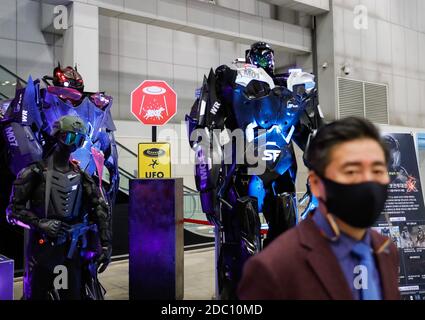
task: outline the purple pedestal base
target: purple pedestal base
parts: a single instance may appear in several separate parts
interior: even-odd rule
[[[13,300],[13,296],[14,290],[13,291],[14,275],[14,261],[4,256],[0,255],[0,300]]]
[[[183,206],[183,178],[175,179],[135,179],[130,181],[129,224],[129,293],[130,300],[163,300],[183,299]]]

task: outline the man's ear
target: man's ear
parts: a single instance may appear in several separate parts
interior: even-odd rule
[[[319,198],[326,199],[325,190],[324,186],[319,176],[313,171],[309,171],[308,179],[310,186],[311,192],[318,200]]]

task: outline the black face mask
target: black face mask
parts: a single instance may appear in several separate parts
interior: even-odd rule
[[[346,223],[353,227],[362,228],[367,228],[372,226],[377,220],[384,208],[388,193],[387,189],[388,185],[375,182],[368,182],[356,184],[341,184],[323,177],[320,177],[324,184],[326,191],[326,196],[327,200],[319,199],[326,205],[328,212],[336,216]]]
[[[75,152],[78,148],[76,144],[72,144],[68,145],[69,144],[64,144],[63,142],[59,141],[59,146],[60,148],[63,152],[71,154],[71,153]]]

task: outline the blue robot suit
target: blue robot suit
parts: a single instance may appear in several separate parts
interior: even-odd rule
[[[112,97],[100,92],[92,93],[83,91],[84,85],[82,78],[75,69],[69,67],[62,69],[59,64],[54,70],[53,77],[46,76],[42,79],[33,80],[30,76],[26,88],[17,88],[15,98],[7,103],[0,118],[0,126],[1,138],[0,145],[2,153],[1,161],[14,177],[20,170],[35,162],[39,161],[49,153],[56,142],[51,138],[52,126],[55,121],[64,115],[77,116],[83,120],[88,125],[88,138],[83,146],[72,154],[72,158],[78,161],[80,167],[87,173],[92,176],[101,174],[101,167],[105,166],[109,174],[109,187],[102,191],[105,198],[109,203],[114,203],[119,184],[118,163],[118,155],[115,142],[114,133],[116,129],[111,116],[111,110],[113,101]]]
[[[26,87],[17,87],[15,98],[1,104],[0,113],[0,170],[2,177],[0,184],[3,196],[0,200],[0,207],[3,212],[10,194],[11,205],[9,207],[8,221],[19,226],[27,225],[28,218],[20,213],[18,204],[26,203],[32,196],[40,198],[42,193],[29,192],[31,186],[35,185],[39,175],[32,174],[30,169],[48,159],[57,148],[58,140],[53,133],[55,123],[64,116],[78,117],[87,125],[84,143],[72,153],[71,157],[84,181],[90,181],[83,190],[94,192],[87,199],[97,199],[101,205],[96,205],[103,214],[103,219],[111,230],[111,212],[119,186],[118,157],[114,137],[115,127],[111,116],[112,98],[101,92],[92,93],[84,91],[84,82],[77,70],[71,67],[61,68],[59,64],[54,70],[53,76],[33,81],[30,76]],[[84,272],[87,276],[82,287],[89,288],[82,296],[89,299],[103,299],[104,291],[97,279],[95,257],[107,249],[109,257],[111,248],[100,248],[92,246],[92,251],[84,251],[80,248],[91,246],[85,245],[87,233],[97,233],[98,237],[103,233],[112,232],[105,227],[99,232],[83,218],[66,231],[72,238],[72,250],[69,251],[67,259],[71,261],[78,254],[85,255]],[[59,185],[59,188],[44,188],[51,191],[51,198],[55,197],[56,193],[67,194],[54,214],[58,214],[68,208],[83,208],[74,210],[79,219],[90,211],[81,205],[81,196],[71,196],[78,191],[73,172],[69,177],[57,181],[64,174],[47,176],[45,185]],[[109,172],[109,186],[102,186],[102,175],[104,166]],[[31,274],[34,267],[27,258],[25,274]],[[25,286],[24,296],[30,298],[34,292],[31,293],[30,286]],[[9,231],[3,223],[5,219],[1,216],[0,223],[2,230]],[[51,293],[50,298],[55,299],[59,296]],[[65,244],[58,244],[56,252]],[[7,240],[6,236],[2,235],[0,241]],[[69,187],[71,178],[74,185]],[[94,195],[99,191],[99,197]],[[50,208],[45,203],[43,207]]]
[[[292,140],[304,151],[307,147],[310,136],[324,123],[318,102],[313,75],[299,71],[291,73],[288,78],[274,76],[274,51],[267,43],[259,42],[252,45],[246,53],[246,64],[235,69],[224,65],[210,71],[208,78],[204,77],[204,81],[190,114],[186,116],[189,132],[189,140],[196,155],[195,178],[197,188],[200,192],[202,207],[208,218],[219,230],[220,237],[219,256],[217,263],[219,293],[221,299],[236,299],[236,290],[245,261],[260,250],[283,232],[295,225],[298,219],[295,186],[297,167]],[[263,212],[268,224],[268,232],[263,244],[261,240],[261,228],[259,212]],[[233,132],[242,133],[243,141],[235,141]]]

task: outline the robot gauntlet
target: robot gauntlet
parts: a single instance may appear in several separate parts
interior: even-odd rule
[[[213,130],[207,131],[206,127],[205,129],[199,130],[203,133],[202,140],[197,139],[192,145],[192,148],[195,152],[195,180],[197,189],[200,193],[201,202],[203,211],[211,222],[215,224],[219,221],[219,211],[217,205],[217,192],[219,188],[221,161],[222,163],[222,156],[221,147],[219,144],[219,138],[213,134]]]
[[[33,192],[37,182],[38,177],[37,174],[39,169],[34,164],[21,170],[18,174],[16,179],[13,184],[9,204],[6,210],[6,216],[8,223],[15,225],[19,225],[26,228],[37,228],[40,220],[34,213],[27,209],[27,203],[30,198],[31,193]]]
[[[199,93],[199,96],[194,103],[191,110],[190,116],[186,115],[186,121],[188,125],[188,132],[190,145],[195,152],[196,161],[195,168],[195,180],[197,189],[200,193],[201,202],[203,211],[207,216],[209,221],[217,225],[220,220],[219,206],[217,196],[220,189],[220,183],[221,169],[223,158],[222,146],[220,144],[220,138],[216,132],[224,129],[225,113],[221,102],[217,95],[217,89],[220,85],[216,82],[222,78],[215,74],[211,69],[208,78],[204,77],[204,81]]]
[[[95,214],[97,221],[99,232],[99,236],[103,247],[107,246],[111,246],[112,240],[111,224],[109,212],[109,208],[103,197],[100,197],[92,201],[97,202],[97,206],[95,208]]]
[[[106,270],[107,267],[110,262],[112,253],[112,238],[111,217],[109,207],[108,205],[99,191],[91,176],[81,170],[83,177],[83,182],[84,194],[87,201],[87,205],[90,213],[90,220],[94,221],[98,226],[99,238],[103,249],[97,259],[97,264],[99,267],[98,272],[101,273]]]
[[[97,224],[99,232],[99,237],[103,248],[104,247],[111,246],[112,239],[111,224],[109,210],[109,206],[101,195],[96,185],[91,176],[81,170],[81,174],[83,175],[83,185],[87,208],[90,213],[89,217],[93,222]]]
[[[101,273],[105,271],[111,260],[112,250],[112,235],[110,219],[109,210],[108,206],[104,199],[100,196],[97,200],[97,205],[95,209],[95,215],[97,218],[97,223],[99,232],[99,236],[102,247],[101,253],[97,260],[97,264],[100,266],[97,272]]]

